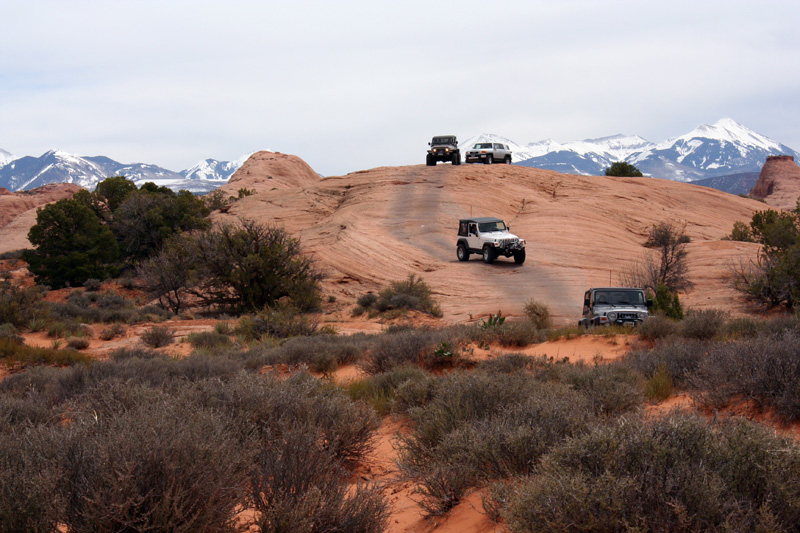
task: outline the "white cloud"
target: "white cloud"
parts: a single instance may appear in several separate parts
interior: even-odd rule
[[[561,141],[621,133],[638,134],[656,141],[681,134],[701,123],[728,116],[795,148],[800,148],[798,124],[800,72],[793,68],[799,46],[794,36],[799,6],[776,1],[565,2],[406,2],[387,6],[371,2],[145,1],[129,2],[81,1],[22,2],[3,7],[3,18],[11,22],[0,38],[0,147],[17,154],[36,155],[55,147],[85,155],[102,154],[124,162],[149,161],[178,171],[204,158],[232,159],[252,150],[267,148],[298,154],[322,174],[338,174],[374,166],[421,163],[430,135],[452,131],[463,138],[482,132],[498,133],[522,144],[548,137]]]

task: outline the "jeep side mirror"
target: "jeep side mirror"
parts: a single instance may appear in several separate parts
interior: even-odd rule
[[[651,299],[647,299],[646,301],[646,305],[648,308],[653,306],[653,300]]]

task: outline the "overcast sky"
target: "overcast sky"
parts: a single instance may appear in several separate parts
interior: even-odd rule
[[[179,171],[207,158],[229,161],[249,152],[266,149],[299,155],[322,175],[338,175],[379,166],[422,164],[431,135],[453,133],[462,139],[482,133],[495,133],[522,145],[547,138],[560,142],[625,133],[659,142],[726,117],[800,151],[800,2],[761,0],[636,0],[407,1],[402,2],[225,0],[221,1],[0,0],[0,148],[19,156],[38,155],[55,148],[80,155],[104,155],[123,163],[146,162]]]

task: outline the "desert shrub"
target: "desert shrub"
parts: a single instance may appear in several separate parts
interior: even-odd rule
[[[728,317],[728,313],[718,309],[710,309],[694,310],[688,310],[685,318],[679,323],[679,332],[681,336],[691,339],[711,340],[721,332]]]
[[[638,408],[644,404],[644,385],[639,373],[622,365],[613,363],[596,365],[574,364],[552,364],[541,366],[536,370],[537,378],[564,384],[581,393],[588,401],[593,411],[599,416],[618,416]]]
[[[165,326],[153,326],[141,334],[141,341],[146,345],[152,348],[157,348],[169,345],[174,341],[174,331]]]
[[[360,296],[357,300],[357,305],[365,309],[369,309],[377,302],[378,298],[374,293],[370,292]]]
[[[731,233],[728,237],[728,239],[733,241],[748,242],[754,242],[753,234],[749,226],[745,223],[741,221],[735,221]]]
[[[586,430],[596,420],[586,398],[564,385],[538,382],[523,374],[493,374],[474,373],[467,375],[451,375],[444,377],[435,390],[433,400],[409,412],[416,425],[410,434],[401,437],[399,443],[399,463],[404,474],[419,481],[423,507],[432,513],[444,512],[455,504],[466,489],[484,480],[529,473],[542,455],[553,445],[567,437]]]
[[[437,381],[432,375],[416,365],[394,367],[392,370],[349,383],[343,388],[350,398],[367,402],[381,415],[387,414],[390,410],[397,412],[406,412],[411,408],[423,405],[432,400]]]
[[[91,417],[78,419],[63,445],[64,484],[62,490],[65,503],[64,522],[73,531],[110,531],[123,527],[138,530],[154,529],[175,531],[234,530],[237,511],[245,489],[248,457],[227,430],[225,418],[174,398],[163,397],[159,401],[138,403],[129,409],[106,417],[98,425]]]
[[[537,358],[520,353],[515,352],[500,355],[491,359],[483,361],[478,365],[478,369],[482,370],[488,373],[512,373],[520,371],[532,369],[536,365]]]
[[[360,484],[350,491],[345,481],[346,474],[332,454],[316,444],[321,438],[312,427],[290,427],[280,432],[271,433],[256,456],[255,464],[250,473],[250,499],[257,512],[256,525],[264,532],[305,531],[346,531],[370,533],[384,531],[388,524],[388,505],[378,488]]]
[[[636,329],[637,335],[643,340],[651,342],[668,337],[677,333],[678,327],[675,321],[662,315],[656,314],[641,323]]]
[[[800,489],[790,481],[800,465],[800,454],[796,445],[752,424],[739,421],[712,425],[696,415],[674,413],[656,420],[622,419],[610,427],[599,427],[586,435],[580,435],[553,449],[542,461],[535,475],[528,478],[513,492],[503,514],[511,531],[610,531],[634,529],[646,531],[747,530],[782,530],[795,527],[800,511]]]
[[[358,361],[358,365],[369,374],[376,374],[389,371],[393,368],[410,364],[416,364],[429,368],[458,365],[462,360],[458,351],[460,339],[452,330],[442,329],[414,328],[391,333],[387,333],[377,336],[368,354]],[[441,350],[443,342],[450,355],[445,357]]]
[[[314,366],[316,361],[331,361],[337,365],[344,365],[354,363],[367,349],[367,343],[365,338],[359,336],[351,337],[324,335],[317,335],[313,336],[304,336],[291,338],[284,343],[279,350],[281,362],[293,365],[304,363]]]
[[[683,389],[690,387],[690,378],[697,370],[704,359],[710,347],[709,343],[694,340],[675,338],[670,338],[659,342],[652,348],[638,348],[631,351],[623,357],[622,363],[638,371],[648,380],[657,374],[662,365],[671,378],[674,386]]]
[[[496,343],[506,347],[523,347],[543,342],[546,340],[546,333],[537,326],[534,322],[528,321],[505,321],[504,323],[496,327],[486,330],[484,337],[485,342]]]
[[[625,177],[642,177],[643,175],[641,171],[633,165],[624,161],[619,161],[612,163],[612,165],[604,170],[606,176]]]
[[[83,286],[88,291],[96,292],[100,289],[102,284],[101,280],[90,278],[83,282]]]
[[[662,313],[668,318],[679,320],[684,317],[684,312],[677,291],[671,289],[666,285],[660,282],[655,289],[654,294],[648,289],[648,295],[652,294],[653,304],[650,311],[657,313]]]
[[[228,335],[221,334],[215,331],[206,331],[202,332],[191,333],[187,336],[187,340],[194,349],[209,352],[230,347],[232,343]]]
[[[391,282],[389,287],[382,290],[374,300],[368,294],[359,298],[358,306],[368,309],[374,309],[379,312],[384,312],[397,309],[408,309],[417,310],[438,317],[443,316],[439,304],[434,301],[429,285],[420,277],[411,273],[406,280]]]
[[[72,349],[64,350],[27,346],[19,343],[13,339],[0,337],[0,360],[5,361],[9,365],[16,363],[24,365],[40,365],[44,364],[55,365],[72,365],[83,362],[87,362],[90,358]]]
[[[539,302],[534,299],[530,299],[525,305],[524,310],[525,314],[537,329],[547,329],[553,326],[549,309],[546,304]]]
[[[83,337],[70,337],[66,339],[67,347],[77,350],[81,350],[85,349],[89,347],[89,340]]]
[[[757,405],[776,409],[780,415],[789,420],[800,419],[800,364],[797,354],[800,349],[800,335],[790,332],[780,336],[763,336],[736,342],[719,343],[709,348],[707,356],[701,361],[690,382],[697,390],[695,397],[703,405],[718,407],[728,404],[732,399],[740,397],[756,401]]]
[[[11,323],[0,324],[0,340],[7,339],[12,341],[18,344],[24,344],[24,338],[19,334],[19,330]]]
[[[57,457],[54,452],[61,444],[59,437],[60,431],[49,427],[28,427],[15,432],[3,432],[0,442],[0,530],[7,532],[46,532],[55,531],[63,504],[58,492],[60,482]]]
[[[103,329],[100,334],[100,338],[103,340],[108,341],[118,337],[124,337],[126,331],[124,326],[120,324],[115,324],[110,327]]]
[[[33,319],[46,319],[49,314],[49,308],[44,299],[45,290],[39,286],[25,288],[8,280],[0,280],[0,324],[8,323],[20,328],[26,327]]]
[[[302,313],[295,306],[279,304],[272,308],[267,308],[252,317],[248,315],[241,317],[238,324],[234,329],[235,334],[247,340],[260,340],[265,337],[282,338],[313,335],[317,331],[318,323]]]
[[[107,290],[101,293],[73,291],[64,302],[50,303],[51,313],[56,319],[63,321],[76,321],[94,323],[135,323],[147,320],[147,315],[153,314],[154,307],[137,309],[133,301],[111,290]],[[156,314],[161,318],[165,315],[163,310],[159,310]]]
[[[124,361],[130,359],[144,359],[163,358],[167,357],[163,354],[154,350],[146,349],[136,347],[134,348],[120,348],[111,352],[110,357],[112,361]]]
[[[673,388],[672,377],[667,369],[665,364],[661,364],[654,374],[648,379],[645,387],[644,394],[649,400],[658,402],[666,399],[672,394]]]

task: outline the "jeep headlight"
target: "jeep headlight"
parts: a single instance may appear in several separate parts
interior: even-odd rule
[[[649,316],[650,315],[646,312],[639,312],[638,315],[639,318],[643,320],[648,318]]]
[[[609,320],[614,321],[617,319],[617,313],[615,312],[611,312],[607,315],[609,319]]]

